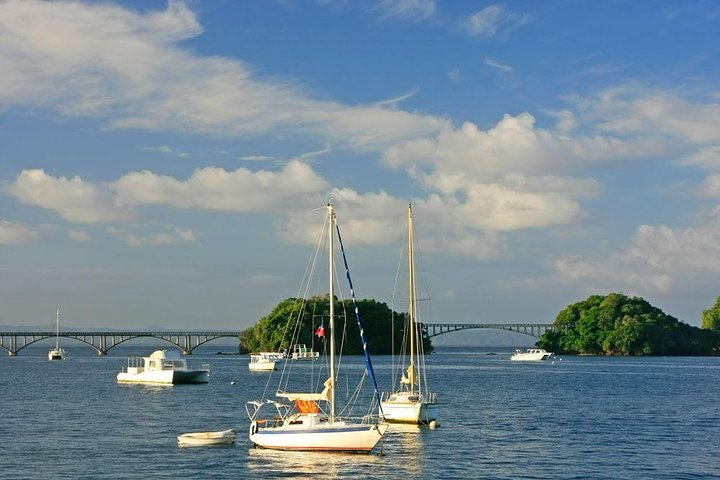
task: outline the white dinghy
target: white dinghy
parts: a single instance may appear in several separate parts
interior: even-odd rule
[[[196,446],[219,445],[228,445],[234,443],[236,436],[236,431],[233,429],[227,429],[229,430],[205,432],[194,432],[182,434],[177,437],[178,444],[184,446]]]

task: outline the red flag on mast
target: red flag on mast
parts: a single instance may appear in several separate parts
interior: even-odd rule
[[[325,330],[324,325],[321,324],[316,330],[314,334],[320,338],[324,338],[325,336]]]

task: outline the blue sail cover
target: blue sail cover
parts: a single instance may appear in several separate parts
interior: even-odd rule
[[[364,333],[364,328],[357,305],[353,286],[341,236],[339,228],[336,222],[336,229],[343,259],[347,279],[349,284],[352,302],[359,330],[365,357],[365,367],[371,378],[373,383],[375,393],[381,413],[382,413],[382,408],[380,404],[380,396],[369,351],[368,352],[367,343]]]

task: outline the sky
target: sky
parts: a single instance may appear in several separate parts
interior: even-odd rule
[[[0,325],[52,325],[59,306],[63,325],[81,328],[245,329],[284,299],[297,294],[329,198],[336,208],[357,295],[405,310],[395,281],[404,244],[406,207],[413,204],[419,278],[430,306],[422,321],[437,323],[551,323],[566,305],[612,291],[640,297],[692,326],[720,294],[720,4],[713,1],[442,1],[438,0],[320,1],[0,1]]]

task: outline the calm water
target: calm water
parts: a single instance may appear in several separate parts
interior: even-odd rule
[[[109,357],[96,357],[88,347],[67,345],[68,359],[63,362],[47,362],[45,348],[28,348],[12,359],[0,353],[0,478],[346,478],[520,478],[645,479],[720,478],[720,358],[620,358],[566,357],[552,364],[511,364],[508,349],[491,356],[479,348],[443,349],[428,358],[430,380],[442,400],[441,427],[435,430],[392,426],[384,443],[383,454],[359,455],[278,452],[256,449],[246,442],[248,422],[244,409],[245,400],[257,398],[265,387],[268,374],[248,373],[248,356],[219,356],[209,352],[188,357],[191,364],[211,363],[211,379],[208,385],[161,387],[117,385],[114,378],[130,354],[149,354],[154,347],[117,347]],[[237,445],[228,447],[178,448],[175,436],[188,431],[218,430],[237,427],[239,434]],[[390,357],[376,357],[376,370],[383,386],[389,383]]]

